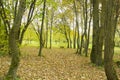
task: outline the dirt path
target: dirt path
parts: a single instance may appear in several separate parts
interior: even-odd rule
[[[104,80],[106,79],[104,71],[104,69],[100,67],[96,67],[90,63],[88,56],[87,58],[83,56],[79,56],[75,54],[75,50],[67,49],[51,49],[53,50],[48,49],[44,49],[43,52],[43,57],[41,57],[41,58],[37,56],[38,50],[37,48],[25,48],[23,49],[22,50],[22,55],[20,64],[18,72],[18,74],[21,79],[22,80]],[[7,73],[8,68],[10,64],[10,58],[6,57],[1,57],[0,60],[0,75],[2,75],[2,76],[6,73]]]

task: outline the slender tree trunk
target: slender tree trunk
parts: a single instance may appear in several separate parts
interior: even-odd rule
[[[73,42],[73,47],[75,50],[76,46],[76,27],[74,27],[74,31]]]
[[[1,10],[0,8],[0,14],[4,24],[7,36],[9,35],[10,27],[10,22],[7,18],[7,13],[6,15],[5,9],[3,4],[3,0],[0,1],[0,6]]]
[[[75,22],[75,18],[73,18],[73,47],[75,50],[76,46],[76,29]],[[74,6],[75,8],[75,5]],[[75,11],[74,12],[75,14]]]
[[[69,48],[72,48],[72,42],[70,34],[71,32],[70,28],[68,33],[69,37],[69,45],[70,43]]]
[[[51,17],[51,21],[50,34],[50,50],[52,47],[52,34],[53,22],[54,13],[54,9],[52,7]]]
[[[43,35],[43,31],[44,23],[45,11],[46,4],[46,0],[44,0],[43,9],[42,15],[42,19],[41,28],[39,33],[40,35],[39,34],[40,38],[40,45],[39,52],[38,56],[41,56],[43,45],[44,47]]]
[[[92,15],[92,11],[91,8],[92,8],[90,3],[90,14],[89,23],[88,32],[87,36],[88,35],[87,39],[87,43],[85,44],[87,44],[86,49],[87,52],[86,52],[85,56],[88,56],[88,51],[90,38],[90,32],[91,28],[90,30],[91,26]]]
[[[48,7],[46,10],[46,41],[45,39],[46,43],[45,47],[47,48],[48,46]]]
[[[14,21],[15,21],[13,24],[13,26],[10,32],[9,37],[9,45],[10,51],[12,54],[12,59],[10,67],[6,77],[7,80],[15,80],[17,76],[16,73],[19,65],[20,59],[20,54],[19,56],[20,52],[19,45],[18,35],[17,35],[19,31],[19,26],[20,28],[21,24],[22,17],[24,13],[26,4],[26,0],[20,0],[20,2],[17,15],[16,16]]]
[[[85,27],[84,25],[85,29],[84,31],[85,37],[85,44],[84,42],[85,46],[85,49],[84,50],[86,58],[88,55],[87,56],[88,52],[87,54],[88,50],[88,46],[87,39],[88,41],[87,37],[88,39],[87,31],[87,27],[88,17],[88,13],[87,8],[88,0],[85,0],[85,24],[84,22]]]
[[[70,45],[69,43],[69,40],[66,28],[65,24],[64,27],[64,34],[68,44],[67,47],[68,49]]]
[[[77,35],[77,52],[76,52],[77,54],[80,46],[80,37],[79,26],[78,17],[78,13],[76,5],[76,1],[74,0],[74,11],[76,19],[76,21],[75,19],[76,23]],[[75,30],[75,32],[76,32],[76,31]],[[75,34],[76,36],[76,33]]]
[[[28,15],[27,22],[22,31],[20,31],[18,39],[19,39],[19,44],[21,45],[23,40],[24,34],[26,31],[28,27],[31,22],[31,21],[35,7],[36,0],[32,0],[34,1],[30,4],[30,7]],[[20,29],[19,28],[19,30],[20,30]]]
[[[84,31],[81,37],[81,45],[79,49],[80,49],[79,52],[79,54],[82,54],[82,49],[84,45],[85,50],[84,50],[86,57],[87,55],[87,23],[88,19],[87,10],[87,0],[85,0],[83,7],[83,12],[84,26]]]
[[[85,5],[84,0],[83,1],[83,7],[82,5],[83,9],[83,16],[82,14],[83,18],[84,26],[84,31],[82,28],[83,32],[81,36],[81,41],[79,51],[80,56],[82,53],[83,46],[85,42],[84,38],[85,34],[85,30],[86,32],[85,27],[86,23],[85,25],[86,21],[85,23],[85,8],[84,3]]]

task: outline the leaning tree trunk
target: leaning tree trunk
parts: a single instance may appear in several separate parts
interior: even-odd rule
[[[10,32],[9,37],[9,45],[10,51],[12,54],[12,59],[10,67],[8,72],[6,76],[6,80],[15,80],[17,76],[16,73],[19,65],[20,59],[20,54],[19,56],[20,52],[19,45],[18,35],[17,35],[19,31],[19,26],[20,28],[21,24],[22,17],[24,13],[26,4],[26,0],[20,0],[19,8],[18,9],[18,13],[17,13],[14,21],[13,26]]]
[[[23,40],[24,35],[29,25],[32,21],[32,17],[34,12],[36,0],[32,0],[34,1],[30,4],[29,14],[28,12],[27,22],[22,30],[18,30],[20,31],[19,35],[19,39],[18,37],[19,40],[19,44],[21,45]]]
[[[105,69],[106,77],[107,75],[107,80],[118,80],[118,78],[116,74],[116,72],[114,68],[113,61],[114,49],[115,41],[114,43],[115,33],[116,27],[118,15],[117,16],[116,12],[117,14],[119,9],[117,7],[119,5],[120,1],[118,0],[106,0],[103,2],[103,5],[107,5],[104,7],[106,11],[105,14],[105,23],[104,21],[105,25],[105,45],[104,56],[104,60],[105,66],[104,64]],[[116,1],[117,1],[119,2],[116,3]],[[117,4],[117,6],[115,5]]]

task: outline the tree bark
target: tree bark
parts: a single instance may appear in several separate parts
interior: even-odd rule
[[[42,19],[41,28],[39,32],[40,36],[39,34],[40,38],[40,45],[39,52],[38,56],[41,56],[42,49],[44,45],[43,38],[43,32],[44,22],[45,12],[46,4],[46,0],[44,0],[43,9],[42,15]]]
[[[18,14],[17,12],[16,17],[14,21],[15,21],[13,24],[13,26],[10,32],[9,37],[9,45],[10,51],[12,54],[12,59],[10,67],[8,72],[6,76],[6,79],[9,80],[15,80],[17,76],[16,73],[19,65],[20,59],[20,51],[19,46],[18,35],[17,35],[19,31],[19,26],[20,28],[21,24],[22,17],[24,13],[26,5],[26,0],[20,0],[19,8],[18,9]]]
[[[78,13],[76,5],[76,0],[74,0],[74,10],[76,21],[75,19],[76,24],[77,34],[77,52],[76,52],[77,54],[80,46],[80,37],[79,26],[78,17]],[[75,30],[75,32],[76,32],[76,31]],[[76,33],[75,34],[76,36]],[[75,42],[75,44],[76,44],[76,43]]]
[[[92,63],[94,63],[99,66],[100,65],[101,65],[102,58],[101,54],[102,56],[102,54],[98,52],[99,44],[98,46],[99,42],[99,1],[95,0],[93,0],[93,4],[92,2],[93,8],[93,36],[92,45],[92,49],[90,57]]]
[[[49,24],[48,15],[48,8],[46,8],[46,41],[45,39],[46,43],[45,47],[47,48],[48,46],[48,22]]]
[[[9,35],[10,27],[10,22],[7,18],[7,13],[6,15],[5,9],[3,3],[3,1],[1,0],[0,2],[0,6],[1,10],[0,8],[0,14],[2,19],[4,23],[5,28],[7,36]]]
[[[68,49],[70,45],[68,36],[65,24],[64,26],[64,34],[68,44],[67,43],[67,47]]]
[[[74,31],[73,42],[73,47],[75,50],[76,46],[76,27],[74,27]]]
[[[28,15],[27,22],[24,27],[22,31],[19,33],[19,38],[18,36],[19,42],[20,46],[21,45],[23,40],[24,34],[26,31],[30,23],[31,23],[33,14],[35,7],[36,0],[32,0],[34,1],[30,4],[30,7]]]
[[[105,23],[104,21],[105,25],[104,24],[105,28],[105,45],[104,56],[104,60],[105,66],[104,64],[105,69],[106,77],[107,75],[107,80],[118,80],[118,78],[116,72],[114,68],[113,61],[114,50],[115,42],[114,43],[115,33],[117,21],[118,16],[117,16],[116,12],[118,12],[119,8],[118,11],[116,7],[115,9],[116,5],[114,4],[119,4],[120,2],[119,0],[105,0],[103,5],[107,5],[104,7],[106,11],[105,14]],[[117,3],[115,2],[118,1]]]
[[[50,33],[50,50],[52,47],[52,34],[53,22],[54,13],[54,9],[52,8],[51,16],[51,20]]]
[[[83,5],[83,13],[84,27],[84,32],[82,33],[81,40],[81,44],[79,50],[79,54],[82,54],[82,49],[84,45],[84,47],[85,56],[87,56],[87,26],[88,16],[87,7],[87,3],[88,1],[87,0],[83,0],[84,4]]]
[[[73,16],[73,47],[75,50],[76,46],[76,36],[77,38],[76,33],[77,29],[75,25],[75,18]],[[75,2],[72,4],[74,4],[73,7],[75,8]],[[75,14],[75,10],[73,11]]]
[[[84,45],[85,43],[84,47],[85,45],[84,53],[85,51],[85,55],[87,58],[88,54],[87,56],[88,52],[87,54],[88,50],[88,46],[87,39],[88,41],[87,29],[88,25],[87,27],[88,19],[88,9],[87,8],[88,0],[85,0],[85,17],[84,21],[85,19],[84,23],[84,27],[85,27],[84,31],[85,37],[84,35],[85,39],[84,37],[85,41]]]
[[[88,34],[87,39],[86,48],[86,52],[87,51],[85,55],[87,56],[88,54],[89,45],[90,39],[90,32],[91,28],[90,30],[91,26],[92,14],[92,8],[90,3],[90,11],[89,24],[88,28],[88,32],[87,36]]]
[[[68,32],[69,38],[69,48],[72,48],[72,42],[70,32],[71,34],[71,30],[70,28]]]

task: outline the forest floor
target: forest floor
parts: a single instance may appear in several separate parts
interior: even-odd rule
[[[42,57],[38,57],[38,48],[32,47],[25,47],[21,49],[22,54],[21,55],[21,59],[19,68],[17,73],[20,78],[20,80],[106,80],[105,72],[103,67],[98,67],[90,63],[89,57],[80,56],[76,54],[75,53],[75,49],[55,49],[57,48],[49,49],[43,49],[42,55],[43,55]],[[4,76],[7,72],[10,64],[10,58],[7,56],[3,56],[5,57],[0,57],[0,76]],[[120,68],[115,67],[118,74],[120,80]],[[120,55],[118,56],[116,57],[120,59]]]

